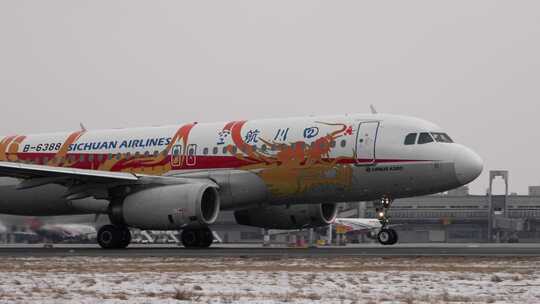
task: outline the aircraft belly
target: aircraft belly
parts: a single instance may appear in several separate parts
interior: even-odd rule
[[[362,167],[357,167],[354,171],[353,179],[354,189],[351,194],[359,200],[373,200],[378,199],[384,195],[390,195],[395,198],[404,197],[416,196],[446,191],[459,186],[460,184],[455,176],[455,171],[453,163],[449,162],[423,162],[421,163],[407,163],[392,165],[378,165]]]
[[[424,162],[422,163],[406,163],[391,165],[382,164],[366,166],[342,165],[329,168],[325,167],[319,168],[315,167],[299,169],[286,172],[272,171],[259,173],[269,190],[269,203],[274,204],[302,204],[336,202],[346,202],[372,200],[378,199],[384,195],[392,195],[394,198],[416,196],[450,190],[460,185],[455,175],[454,165],[450,162]]]
[[[334,166],[320,165],[314,165],[309,167],[289,168],[274,168],[262,170],[258,174],[267,186],[269,194],[269,201],[273,204],[305,204],[343,201],[349,197],[349,193],[352,188],[353,166],[339,164]]]

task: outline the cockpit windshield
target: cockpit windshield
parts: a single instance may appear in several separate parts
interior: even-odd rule
[[[447,143],[453,143],[453,141],[446,133],[430,132],[424,132],[420,133],[411,133],[407,134],[404,141],[404,145],[426,144],[434,142]]]
[[[453,140],[445,133],[434,133],[432,132],[431,134],[435,140],[435,141],[443,143],[453,143]]]
[[[418,144],[426,144],[434,141],[430,134],[426,132],[422,132],[424,133],[420,133],[418,140]]]

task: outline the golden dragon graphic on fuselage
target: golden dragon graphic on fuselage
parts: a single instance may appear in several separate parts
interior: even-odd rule
[[[318,186],[329,186],[340,187],[345,190],[351,186],[352,176],[352,167],[347,164],[347,160],[353,161],[353,156],[330,159],[330,152],[337,139],[346,135],[352,135],[352,127],[343,124],[333,123],[315,122],[319,124],[336,127],[336,130],[314,140],[309,144],[304,141],[296,141],[286,144],[261,138],[262,142],[271,149],[264,151],[245,142],[242,136],[242,128],[247,121],[236,121],[226,125],[223,131],[229,131],[231,135],[234,145],[230,145],[226,148],[232,153],[236,148],[241,152],[234,155],[237,158],[250,163],[239,168],[245,170],[251,170],[257,173],[267,185],[271,193],[276,197],[286,197],[309,191]]]

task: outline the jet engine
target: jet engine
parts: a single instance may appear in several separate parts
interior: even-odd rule
[[[281,229],[285,230],[294,229],[309,228],[325,226],[333,222],[337,215],[337,204],[309,204],[311,205],[272,206],[261,208],[256,208],[236,211],[234,214],[237,223],[243,225],[251,226],[269,229]]]
[[[210,225],[216,220],[220,207],[220,197],[216,185],[200,183],[194,183],[192,184],[170,185],[156,187],[142,190],[129,195],[118,205],[112,204],[110,214],[113,222],[120,222],[132,227],[148,230],[171,230],[183,228],[187,226],[193,227]]]

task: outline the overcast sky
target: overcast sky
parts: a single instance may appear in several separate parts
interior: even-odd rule
[[[0,6],[0,134],[45,132],[77,129],[80,121],[89,129],[153,125],[197,121],[219,121],[313,114],[334,114],[369,111],[369,104],[374,104],[379,112],[410,115],[430,120],[445,128],[453,138],[477,151],[485,161],[484,174],[472,184],[473,193],[483,193],[487,187],[489,169],[510,169],[510,191],[526,194],[528,185],[540,185],[540,1],[534,1],[272,1],[40,1],[2,0]]]

